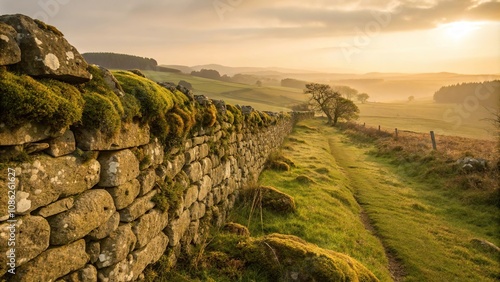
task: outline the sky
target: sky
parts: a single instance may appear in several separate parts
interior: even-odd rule
[[[278,67],[327,72],[365,73],[370,72],[450,72],[470,74],[500,74],[500,0],[320,0],[162,0],[0,0],[0,14],[22,13],[55,26],[65,34],[66,39],[81,52],[115,52],[155,58],[160,64],[171,65],[176,64],[189,66],[213,63],[237,67]]]

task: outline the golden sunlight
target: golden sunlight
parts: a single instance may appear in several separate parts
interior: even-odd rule
[[[440,25],[437,29],[441,30],[442,34],[447,37],[456,40],[460,40],[465,38],[472,33],[477,30],[481,28],[482,23],[480,22],[457,21],[459,22],[453,22]]]

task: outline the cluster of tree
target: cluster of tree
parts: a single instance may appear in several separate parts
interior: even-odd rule
[[[283,87],[296,88],[303,89],[307,86],[306,85],[308,82],[295,79],[287,78],[281,80],[281,86]]]
[[[82,55],[87,62],[91,64],[95,64],[106,68],[113,69],[130,69],[153,70],[157,70],[158,64],[156,60],[152,58],[148,58],[130,55],[123,54],[109,53],[84,53]]]
[[[199,71],[192,71],[190,75],[210,79],[223,81],[230,82],[232,81],[230,77],[226,75],[222,75],[221,77],[220,73],[216,70],[210,69],[202,69]]]
[[[434,95],[434,101],[438,103],[458,103],[456,104],[466,103],[468,99],[473,99],[478,101],[480,105],[489,106],[498,104],[500,96],[500,80],[491,81],[468,83],[464,83],[441,87]]]
[[[309,104],[315,110],[324,113],[328,119],[328,123],[335,126],[339,120],[349,120],[358,118],[359,108],[354,103],[354,102],[346,98],[342,97],[341,93],[334,90],[331,86],[324,84],[311,83],[306,85],[306,88],[303,93],[310,95]]]

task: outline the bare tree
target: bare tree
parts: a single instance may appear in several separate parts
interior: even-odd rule
[[[359,112],[358,108],[352,101],[342,97],[339,93],[335,91],[328,85],[323,84],[311,83],[312,84],[307,84],[304,93],[311,95],[310,99],[310,103],[313,109],[323,112],[328,117],[328,124],[336,125],[339,119],[344,119],[348,120],[356,117]]]

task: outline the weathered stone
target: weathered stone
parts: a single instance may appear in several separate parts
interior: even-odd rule
[[[155,170],[156,177],[155,181],[159,183],[161,183],[165,182],[166,179],[170,172],[168,167],[169,163],[168,161],[166,165],[159,165]]]
[[[11,281],[53,281],[73,271],[83,268],[89,260],[89,258],[85,251],[85,240],[79,240],[68,245],[50,249],[45,251],[34,259],[16,269],[16,274],[11,279]]]
[[[189,249],[192,245],[190,244],[194,241],[197,241],[199,234],[198,235],[199,227],[200,223],[199,220],[196,220],[191,222],[186,233],[183,238],[183,245],[187,246],[188,248],[186,252],[188,253],[193,252]]]
[[[101,172],[100,177],[99,186],[106,187],[114,187],[122,185],[129,181],[136,178],[140,174],[139,167],[139,163],[137,159],[133,153],[129,150],[120,150],[122,151],[100,153],[98,160],[101,165]]]
[[[55,138],[49,141],[49,148],[46,152],[50,155],[54,157],[58,157],[69,154],[75,151],[76,149],[76,144],[74,135],[72,131],[68,130],[64,133],[64,135],[63,136]]]
[[[17,33],[15,29],[9,25],[0,22],[0,66],[13,64],[17,63],[21,61],[21,51],[17,43]]]
[[[209,154],[209,148],[208,144],[205,143],[205,144],[200,145],[199,148],[199,158],[201,159],[206,158]]]
[[[53,158],[42,154],[31,163],[24,163],[16,168],[16,173],[20,180],[20,184],[17,191],[18,195],[16,199],[17,203],[17,212],[21,214],[32,211],[40,207],[45,206],[55,201],[61,197],[66,197],[80,193],[93,187],[99,180],[100,165],[97,161],[91,160],[84,163],[82,159],[72,156],[68,156],[57,158]]]
[[[28,143],[30,144],[25,144],[24,148],[24,152],[27,154],[31,154],[42,151],[49,148],[50,145],[47,143]]]
[[[125,259],[130,252],[134,249],[137,240],[133,232],[132,232],[130,224],[126,224],[121,226],[116,230],[108,237],[100,242],[100,253],[98,261],[96,263],[97,268],[101,269],[102,268],[110,266],[119,262]]]
[[[50,126],[34,123],[27,123],[17,127],[13,129],[8,128],[4,123],[0,123],[0,146],[5,146],[20,145],[32,142],[36,142],[42,140],[52,137],[62,136],[62,132],[56,132],[52,131]]]
[[[201,136],[197,137],[195,137],[192,139],[193,145],[198,146],[196,145],[200,145],[204,143],[205,138]]]
[[[59,280],[55,281],[58,282],[97,282],[97,269],[92,265],[86,265],[85,268],[79,270],[65,276]]]
[[[108,221],[98,227],[90,232],[88,235],[89,238],[93,240],[99,240],[104,238],[108,236],[118,228],[120,221],[120,216],[118,212],[115,212],[108,220]]]
[[[91,80],[91,75],[87,70],[87,64],[83,58],[76,49],[66,41],[62,34],[58,30],[39,21],[36,21],[26,16],[17,14],[19,15],[8,15],[0,16],[0,21],[10,25],[18,32],[17,40],[22,54],[20,62],[13,66],[20,72],[32,76],[52,78],[72,83],[82,83]]]
[[[94,264],[98,260],[100,252],[100,244],[99,242],[91,241],[87,243],[86,244],[86,253],[89,255],[90,263]]]
[[[40,209],[37,214],[41,216],[46,218],[66,211],[70,209],[74,206],[74,198],[70,197],[71,198],[65,198]]]
[[[120,221],[125,222],[131,222],[135,220],[144,214],[155,206],[155,203],[150,200],[157,194],[157,190],[153,190],[146,195],[142,197],[138,198],[130,205],[126,208],[120,211]]]
[[[156,166],[162,164],[163,162],[164,156],[164,152],[163,147],[156,137],[152,142],[144,146],[143,145],[144,158],[143,162],[148,162],[145,164],[145,168],[152,166]]]
[[[175,246],[179,244],[180,240],[189,227],[191,221],[190,212],[189,210],[185,210],[180,217],[170,222],[167,228],[167,234],[169,238],[170,242],[169,243],[170,246]]]
[[[197,220],[201,218],[205,215],[206,211],[206,205],[202,203],[196,202],[190,208],[191,220]]]
[[[132,226],[132,230],[136,236],[137,240],[136,249],[139,249],[144,247],[166,227],[168,223],[168,213],[153,209],[148,213],[142,216],[136,221],[135,220]]]
[[[224,230],[230,233],[232,233],[241,236],[248,237],[250,236],[250,232],[248,228],[242,225],[237,223],[229,222],[224,225]]]
[[[51,236],[50,241],[51,245],[64,245],[83,237],[96,228],[108,221],[110,217],[114,214],[115,210],[112,197],[105,190],[99,189],[91,190],[85,192],[76,199],[73,208],[63,213],[58,214],[48,219],[51,227]]]
[[[104,81],[110,88],[118,97],[124,97],[125,94],[119,82],[109,70],[103,67],[99,66],[99,71],[100,69]]]
[[[135,199],[138,195],[140,191],[140,183],[136,178],[126,183],[116,187],[107,189],[107,190],[113,198],[116,209],[120,210],[130,205]]]
[[[185,166],[184,169],[190,180],[194,183],[195,183],[201,180],[203,176],[203,173],[201,165],[199,162],[194,162],[190,164]]]
[[[133,252],[132,255],[134,259],[130,272],[133,276],[132,280],[137,279],[139,275],[143,272],[147,265],[154,263],[160,259],[166,249],[168,245],[169,240],[167,236],[161,232],[149,242],[147,246],[139,250]]]
[[[156,174],[154,169],[148,169],[150,170],[143,171],[137,178],[140,184],[140,191],[139,196],[143,196],[149,192],[153,189],[156,183]]]
[[[212,179],[208,176],[204,176],[200,184],[198,199],[199,201],[203,201],[212,188]]]
[[[197,160],[198,160],[199,156],[199,147],[197,146],[186,151],[184,155],[185,155],[185,162],[188,164],[193,162]]]
[[[0,257],[0,276],[6,273],[9,267],[7,264],[8,260],[7,255],[12,247],[15,247],[16,267],[20,266],[37,256],[49,247],[50,229],[48,222],[44,218],[36,216],[25,216],[17,218],[17,223],[5,223],[0,225],[0,241],[3,242],[0,246],[0,253],[2,254]],[[10,236],[13,231],[17,235],[12,241]],[[15,245],[10,245],[11,243],[15,243]]]
[[[148,144],[150,141],[150,127],[147,125],[141,125],[137,123],[122,123],[121,129],[113,136],[109,137],[104,133],[98,130],[88,129],[80,127],[74,130],[77,147],[83,150],[101,151],[106,150],[118,150],[130,148]]]
[[[131,266],[134,261],[133,255],[129,254],[126,259],[116,264],[106,268],[100,269],[98,272],[98,277],[99,281],[114,282],[123,282],[132,281],[134,275],[131,271]]]
[[[198,186],[191,186],[186,192],[184,198],[184,206],[186,207],[190,207],[198,198],[198,190],[199,190]]]
[[[211,159],[209,158],[205,158],[201,160],[202,170],[204,175],[206,175],[211,174],[212,168],[213,168]]]
[[[186,162],[186,159],[184,154],[178,154],[171,162],[167,162],[170,164],[167,168],[167,176],[168,176],[172,179],[179,173],[181,172]]]

